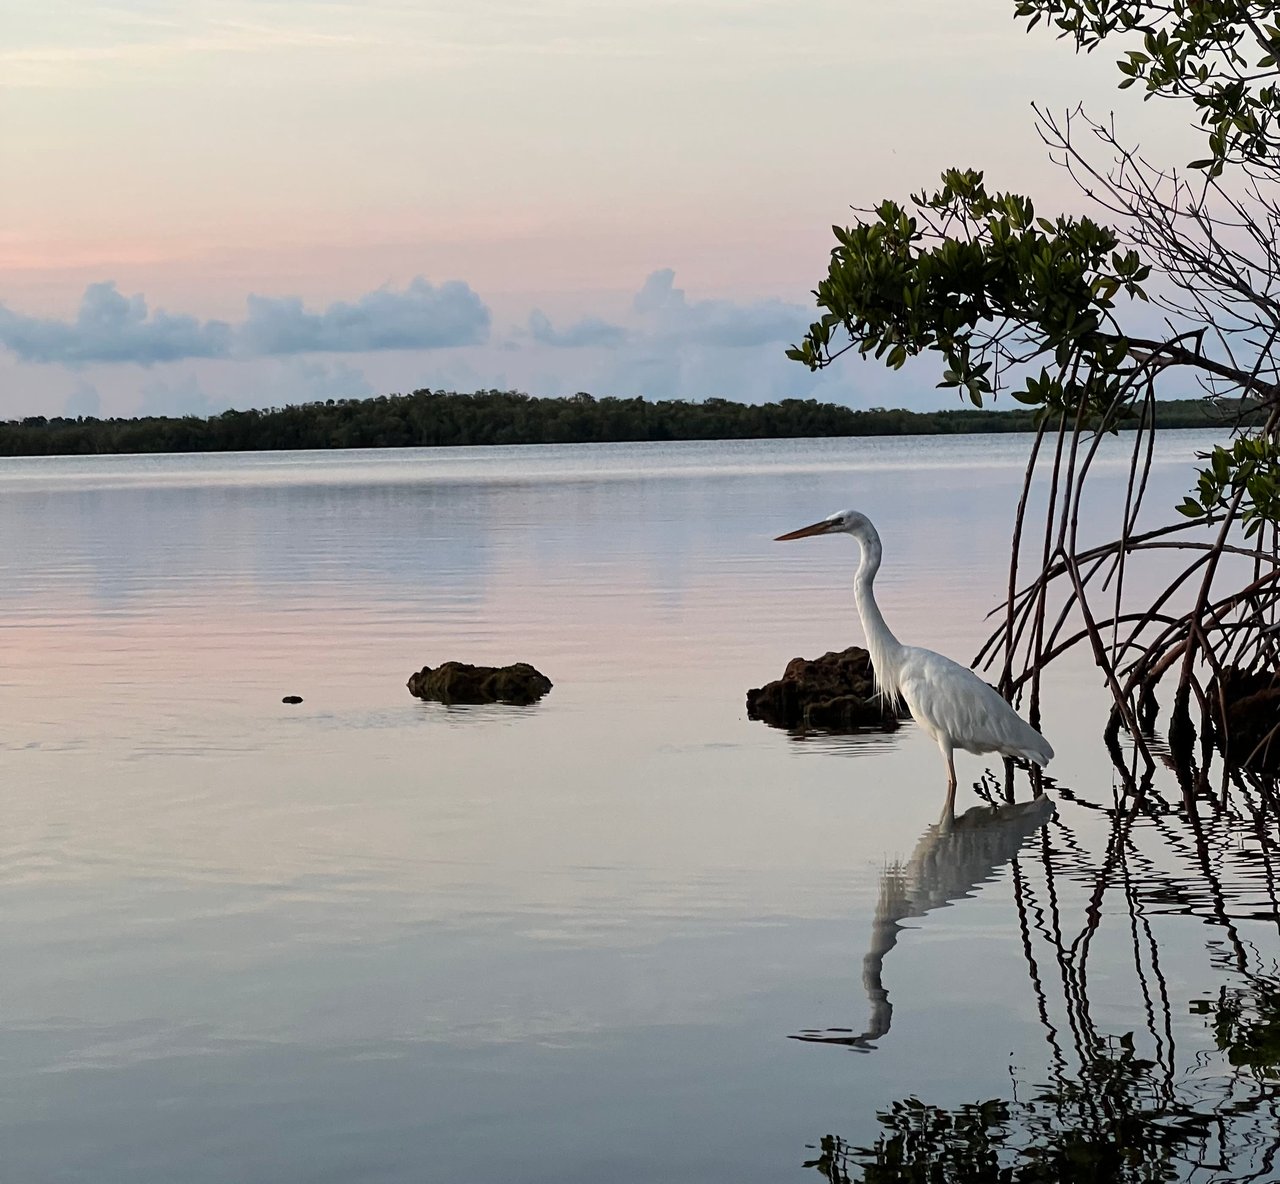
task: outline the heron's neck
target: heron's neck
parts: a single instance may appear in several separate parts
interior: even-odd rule
[[[855,600],[875,675],[876,684],[882,693],[892,698],[899,697],[898,676],[902,646],[889,628],[882,615],[874,597],[873,582],[881,562],[882,549],[878,535],[872,529],[867,535],[859,537],[861,556],[854,583]]]

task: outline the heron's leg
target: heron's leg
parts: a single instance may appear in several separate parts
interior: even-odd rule
[[[954,806],[957,784],[952,745],[943,739],[939,744],[946,763],[948,775],[948,782],[946,804],[946,814],[954,818]]]

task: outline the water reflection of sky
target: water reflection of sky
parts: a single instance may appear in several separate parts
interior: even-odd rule
[[[746,720],[742,695],[787,661],[858,640],[849,587],[855,551],[841,539],[776,547],[770,537],[849,504],[869,510],[886,538],[881,600],[902,636],[970,657],[1001,585],[1023,441],[966,439],[279,457],[110,458],[0,464],[6,578],[0,583],[6,808],[0,839],[0,929],[9,957],[0,1034],[1,1137],[17,1178],[246,1179],[551,1179],[798,1178],[805,1145],[825,1133],[871,1141],[877,1109],[914,1092],[952,1106],[1058,1071],[1045,1016],[1067,1061],[1080,1028],[1077,939],[1097,898],[1086,980],[1089,1022],[1185,1066],[1215,1063],[1206,1021],[1188,1005],[1254,981],[1277,957],[1273,880],[1256,804],[1190,825],[1173,791],[1116,837],[1113,773],[1096,739],[1104,705],[1088,665],[1067,666],[1045,700],[1057,813],[1014,857],[983,837],[966,847],[930,839],[943,789],[938,754],[911,726],[890,737],[792,739]],[[402,684],[412,668],[448,657],[534,660],[558,685],[529,709],[451,709],[410,700]],[[877,971],[893,1020],[863,1057],[786,1039],[798,1033],[869,1029],[865,957],[894,929]],[[1151,496],[1168,503],[1185,482],[1191,437],[1177,437]],[[884,905],[895,867],[915,904]],[[961,777],[977,782],[983,762],[966,757]]]

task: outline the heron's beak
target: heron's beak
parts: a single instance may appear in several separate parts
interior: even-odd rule
[[[813,524],[776,537],[774,541],[788,541],[827,533],[831,531],[835,525],[832,521],[825,519]]]

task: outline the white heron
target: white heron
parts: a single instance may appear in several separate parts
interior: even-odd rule
[[[882,560],[882,543],[873,523],[859,511],[846,509],[812,525],[778,536],[776,542],[827,534],[850,534],[860,544],[861,556],[854,583],[855,602],[865,636],[877,690],[892,701],[903,700],[916,721],[939,745],[948,769],[948,810],[954,802],[956,779],[953,753],[957,747],[978,755],[993,752],[1044,767],[1054,754],[1047,740],[1018,715],[1000,695],[970,669],[931,650],[901,644],[888,627],[874,598],[873,581]]]

